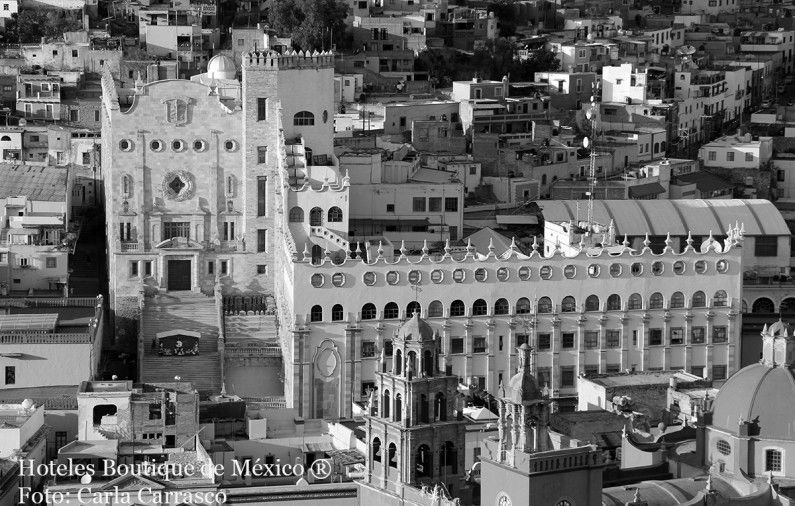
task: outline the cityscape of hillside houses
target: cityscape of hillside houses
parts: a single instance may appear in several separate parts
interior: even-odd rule
[[[345,506],[795,506],[795,3],[785,0],[0,0],[0,450],[0,506],[254,504]]]

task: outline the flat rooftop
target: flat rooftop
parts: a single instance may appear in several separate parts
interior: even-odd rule
[[[589,381],[603,386],[607,388],[616,387],[642,386],[657,385],[668,385],[671,378],[675,378],[681,382],[692,382],[701,380],[702,378],[683,371],[648,371],[632,373],[609,375],[599,375],[588,378]]]

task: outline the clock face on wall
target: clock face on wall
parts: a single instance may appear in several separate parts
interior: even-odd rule
[[[506,492],[502,491],[497,494],[497,495],[495,503],[495,506],[512,506],[512,502],[510,498]]]

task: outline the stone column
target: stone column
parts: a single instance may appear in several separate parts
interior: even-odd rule
[[[498,345],[496,341],[494,330],[496,326],[496,323],[492,317],[486,324],[487,334],[487,363],[486,386],[486,390],[490,392],[496,392],[496,389],[494,385],[494,375],[495,349]]]

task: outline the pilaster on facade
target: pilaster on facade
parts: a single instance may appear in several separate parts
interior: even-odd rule
[[[495,360],[495,351],[498,347],[495,337],[494,330],[497,327],[493,317],[486,322],[487,336],[487,364],[486,387],[487,390],[495,391],[496,386],[494,381],[495,377],[495,368],[494,364]]]

